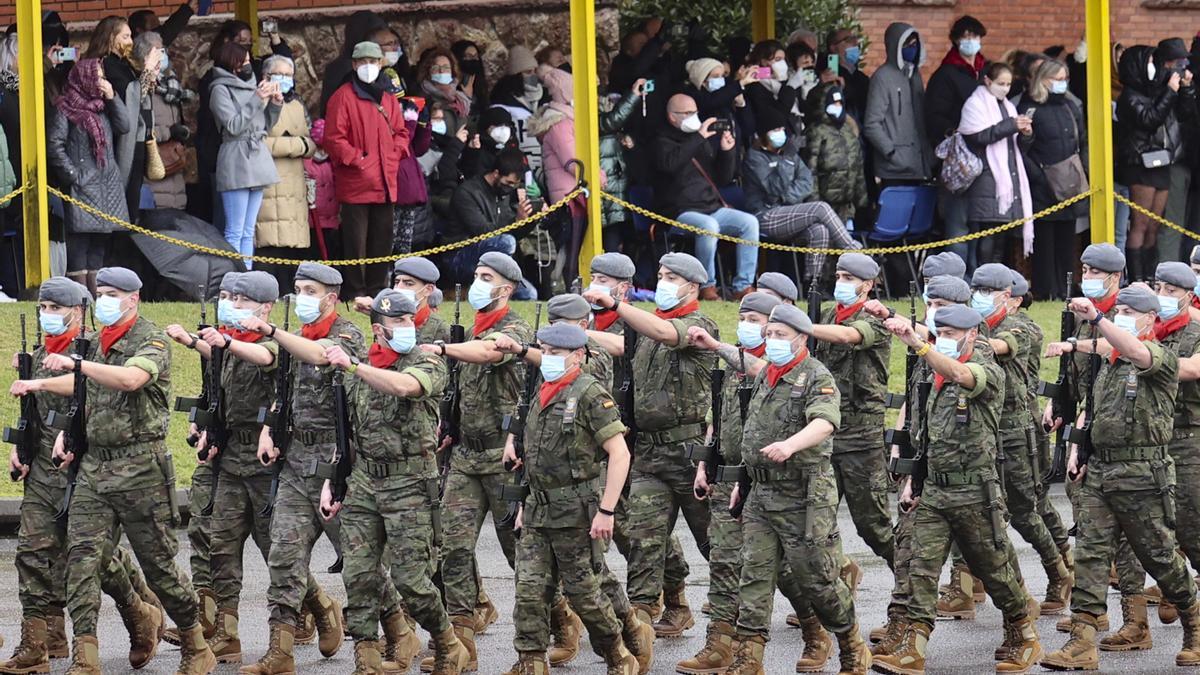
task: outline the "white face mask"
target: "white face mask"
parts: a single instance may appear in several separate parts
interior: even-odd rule
[[[401,56],[402,52],[400,51],[388,51],[384,53],[384,60],[386,65],[390,67],[395,65],[399,60]]]
[[[1147,71],[1148,79],[1152,82],[1155,78],[1157,73],[1155,65],[1151,60],[1147,65]]]
[[[1118,315],[1114,317],[1113,322],[1116,327],[1121,329],[1136,337],[1139,336],[1140,332],[1137,326],[1137,318],[1129,315],[1118,314]]]
[[[787,79],[788,73],[788,68],[786,60],[772,62],[771,67],[772,73],[775,79],[782,81]]]
[[[381,70],[380,66],[376,64],[364,64],[357,67],[356,70],[357,77],[364,83],[373,83],[378,77]]]
[[[988,89],[991,94],[998,99],[1007,98],[1008,95],[1011,89],[1011,85],[1002,85],[995,83],[988,84]]]
[[[754,349],[763,344],[764,340],[762,333],[762,326],[746,321],[740,321],[737,327],[737,336],[740,345],[746,348]]]
[[[511,137],[511,128],[507,126],[492,127],[488,132],[491,139],[499,145],[503,145],[509,141]]]
[[[687,133],[695,133],[701,128],[702,124],[698,114],[693,114],[681,121],[679,129]]]

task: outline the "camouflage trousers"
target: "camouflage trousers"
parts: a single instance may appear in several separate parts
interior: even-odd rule
[[[1036,447],[1031,447],[1032,433],[1031,428],[1028,434],[1018,431],[1003,432],[1002,440],[1005,459],[1003,472],[1006,504],[1011,518],[1011,525],[1034,549],[1038,554],[1043,566],[1053,566],[1062,558],[1054,539],[1042,518],[1038,495],[1038,487],[1041,482],[1040,468],[1036,474],[1031,452],[1037,452]]]
[[[1190,464],[1176,464],[1175,504],[1176,514],[1175,535],[1180,548],[1194,569],[1200,570],[1200,465]],[[1115,560],[1118,576],[1118,588],[1123,596],[1140,595],[1144,592],[1146,571],[1125,536],[1121,534],[1115,553]]]
[[[664,569],[671,546],[670,542],[677,518],[681,512],[702,554],[707,558],[709,553],[708,531],[710,516],[709,506],[695,497],[693,489],[695,469],[690,462],[681,459],[677,464],[650,473],[633,468],[629,494],[627,533],[629,537],[627,585],[629,599],[633,604],[655,606],[664,587],[665,575]],[[675,566],[675,575],[686,579],[688,568],[685,561],[680,558]]]
[[[451,616],[471,616],[478,602],[480,588],[478,580],[475,550],[479,534],[486,516],[491,512],[496,534],[506,559],[511,567],[515,566],[515,538],[512,528],[501,523],[509,506],[501,497],[500,486],[512,483],[513,477],[509,474],[468,474],[452,467],[443,495],[442,520],[444,529],[443,542],[442,578],[447,612]]]
[[[18,593],[24,618],[47,618],[61,615],[66,605],[67,522],[54,519],[63,499],[64,489],[28,480],[24,486],[17,545],[14,562],[18,575]],[[127,606],[145,583],[128,550],[121,546],[113,546],[112,553],[100,571],[100,588],[119,606]],[[120,539],[119,531],[113,542]]]
[[[1057,547],[1061,548],[1069,543],[1069,526],[1065,524],[1061,516],[1049,498],[1050,483],[1039,478],[1037,483],[1038,510]],[[1040,426],[1035,424],[1035,438],[1041,458],[1041,471],[1045,474],[1049,469],[1053,460],[1053,445],[1051,436],[1043,431]]]
[[[213,476],[210,467],[198,464],[192,476],[192,484],[189,490],[189,520],[187,530],[191,551],[189,558],[192,582],[196,588],[212,588],[213,578],[211,563],[212,529],[212,515],[206,516],[202,514],[203,507],[208,504],[209,496],[213,490]]]
[[[835,436],[832,461],[837,481],[839,497],[846,502],[857,532],[871,550],[891,567],[894,563],[894,537],[888,502],[889,483],[886,472],[886,465],[877,425],[871,429],[876,440],[867,442],[858,438],[840,442]]]
[[[911,567],[913,559],[913,525],[915,521],[915,510],[907,512],[897,508],[898,515],[894,528],[895,555],[893,568],[894,584],[888,611],[889,618],[907,615],[908,609],[912,601]]]
[[[430,501],[427,489],[431,476],[401,475],[373,479],[357,466],[349,476],[347,498],[340,513],[342,546],[345,553],[343,577],[347,593],[346,615],[347,631],[356,640],[376,640],[381,618],[391,613],[381,606],[380,585],[381,570],[390,567],[390,587],[394,587],[403,598],[409,612],[426,631],[435,636],[449,628],[449,618],[432,580],[436,562],[432,513],[438,506]]]
[[[663,587],[667,589],[682,588],[685,584],[689,569],[684,557],[681,544],[677,536],[673,532],[669,540],[664,569]],[[630,540],[628,530],[628,497],[622,493],[615,511],[613,541],[619,553],[628,561],[630,556]]]
[[[102,493],[93,486],[86,472],[81,470],[71,505],[67,534],[67,599],[75,636],[95,636],[100,603],[100,571],[108,564],[119,530],[123,529],[151,590],[157,594],[168,616],[179,628],[189,628],[197,624],[197,596],[186,574],[174,561],[178,546],[168,493],[174,486],[163,483],[154,488]]]
[[[525,527],[517,543],[516,556],[517,568],[514,618],[516,633],[513,644],[518,652],[545,652],[551,644],[550,609],[560,585],[573,610],[577,613],[587,629],[594,650],[600,653],[598,645],[610,642],[621,634],[623,618],[629,611],[629,601],[604,559],[605,543],[592,541],[586,528],[559,528]]]

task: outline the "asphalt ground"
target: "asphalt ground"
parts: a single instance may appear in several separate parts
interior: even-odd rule
[[[1001,639],[1001,616],[989,601],[979,606],[974,621],[940,620],[930,640],[927,673],[977,674],[993,671],[992,652]],[[493,675],[506,671],[516,658],[513,648],[513,581],[489,522],[480,538],[478,553],[486,589],[500,609],[501,619],[478,639],[480,674]],[[675,663],[692,655],[703,646],[706,619],[699,611],[707,592],[708,568],[682,522],[678,530],[691,568],[687,594],[698,623],[681,638],[657,640],[653,673],[673,673]],[[844,506],[839,517],[845,552],[854,557],[866,573],[855,603],[862,633],[884,621],[892,584],[890,570],[859,540]],[[245,552],[246,575],[241,604],[241,634],[245,662],[253,662],[265,651],[268,637],[266,594],[269,578],[258,551],[248,545]],[[1101,673],[1163,673],[1177,671],[1173,661],[1183,639],[1180,625],[1161,626],[1152,608],[1150,621],[1155,647],[1149,651],[1101,654]],[[16,538],[0,538],[0,609],[0,632],[7,642],[2,651],[5,659],[19,638],[20,614],[14,558]],[[776,597],[772,635],[766,651],[766,673],[791,673],[802,648],[799,630],[785,626],[785,617],[791,609],[781,595]],[[100,619],[100,648],[105,673],[128,672],[128,637],[110,599],[105,598]],[[322,659],[315,644],[296,648],[297,673],[350,673],[353,669],[353,645],[348,641],[333,659]],[[341,581],[325,571],[335,558],[330,544],[322,538],[313,553],[312,567],[319,582],[341,601],[345,596]],[[1036,596],[1044,591],[1046,577],[1033,550],[1010,529],[1027,583]],[[603,663],[584,644],[576,661],[554,672],[565,674],[604,673]],[[174,673],[178,663],[178,649],[163,643],[156,658],[141,672],[149,674]],[[1058,617],[1042,617],[1037,624],[1047,653],[1062,646],[1067,636],[1053,629]],[[1120,625],[1119,596],[1110,590],[1109,611],[1114,629]],[[1058,509],[1069,519],[1070,508],[1059,485],[1050,493]],[[613,548],[608,563],[623,580],[626,563]],[[179,532],[180,550],[177,561],[186,568],[188,555],[186,534]],[[52,672],[64,672],[69,662],[61,659],[52,663]],[[236,673],[236,666],[220,665],[215,673]],[[836,657],[827,665],[826,672],[837,672]]]

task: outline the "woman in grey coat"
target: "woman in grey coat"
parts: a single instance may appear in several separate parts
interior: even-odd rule
[[[225,217],[225,240],[246,258],[247,269],[254,249],[256,220],[262,203],[264,188],[280,181],[269,149],[264,141],[268,129],[272,128],[278,119],[283,101],[279,83],[266,81],[256,84],[248,50],[234,41],[219,46],[214,55],[213,79],[210,85],[210,105],[214,120],[222,138],[217,160],[215,187],[221,196]]]
[[[70,71],[63,94],[55,103],[57,110],[48,129],[48,163],[70,196],[122,221],[128,220],[124,179],[114,153],[114,136],[128,132],[126,117],[120,114],[112,86],[105,77],[100,59],[83,59]],[[96,272],[103,266],[114,226],[111,222],[90,213],[71,203],[66,203],[64,220],[67,234],[68,277],[87,286],[94,294]]]

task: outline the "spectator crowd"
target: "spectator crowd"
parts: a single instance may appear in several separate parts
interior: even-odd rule
[[[192,90],[182,83],[168,52],[195,12],[185,3],[162,22],[150,9],[100,20],[84,47],[72,48],[62,16],[45,12],[42,29],[47,110],[48,179],[53,187],[121,221],[139,222],[161,210],[210,224],[249,267],[262,267],[291,288],[293,267],[252,263],[251,256],[334,259],[383,256],[469,240],[535,215],[574,193],[581,167],[575,156],[573,83],[569,57],[558,47],[509,46],[500,72],[487,72],[479,45],[466,39],[408,54],[419,36],[402,34],[371,10],[357,11],[347,19],[340,56],[324,66],[319,103],[310,109],[299,94],[293,53],[272,22],[265,22],[261,46],[243,21],[226,21],[205,49],[211,62]],[[1088,189],[1087,44],[987,53],[987,26],[963,15],[945,36],[924,34],[920,27],[894,22],[867,56],[862,36],[843,28],[820,37],[801,27],[782,40],[731,39],[717,51],[704,27],[649,18],[623,36],[600,90],[601,176],[591,177],[592,199],[599,189],[697,229],[753,240],[851,250],[869,243],[882,194],[921,185],[936,201],[935,237],[951,238],[1024,218]],[[648,221],[615,202],[604,201],[601,223],[589,223],[584,194],[539,220],[441,255],[447,281],[468,281],[481,254],[497,250],[517,258],[525,278],[517,298],[547,297],[571,284],[587,227],[602,227],[604,248],[634,257],[647,283],[664,248],[692,250],[708,271],[701,299],[741,298],[763,267],[780,268],[805,284],[833,273],[820,253],[789,259]],[[1199,35],[1189,47],[1178,37],[1089,57],[1112,58],[1117,191],[1154,213],[1194,230],[1200,225],[1200,181],[1192,181],[1200,135],[1194,76],[1200,65]],[[998,235],[949,246],[973,268],[993,260],[1030,271],[1040,298],[1060,298],[1089,226],[1086,200]],[[96,270],[121,260],[120,227],[69,202],[52,198],[53,268],[94,289]],[[1135,280],[1152,276],[1158,260],[1177,260],[1190,241],[1117,204],[1117,240]],[[16,26],[0,43],[0,195],[13,189],[21,160]],[[385,263],[345,268],[345,297],[371,295],[389,283]],[[0,211],[4,231],[21,233],[21,208],[18,199]],[[8,255],[0,279],[10,296],[22,282]]]

